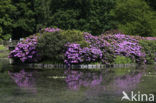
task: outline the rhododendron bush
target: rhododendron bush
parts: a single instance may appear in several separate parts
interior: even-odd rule
[[[62,61],[69,66],[72,64],[83,64],[96,63],[100,63],[108,65],[115,63],[116,56],[117,57],[121,56],[128,58],[134,62],[139,64],[143,64],[148,63],[149,59],[147,57],[149,52],[147,52],[148,48],[147,49],[148,45],[144,47],[145,43],[140,44],[140,40],[151,40],[151,42],[145,44],[152,44],[154,48],[155,46],[155,38],[149,37],[148,38],[137,36],[131,36],[123,34],[117,34],[111,35],[109,34],[105,35],[103,34],[99,36],[94,36],[89,33],[85,32],[83,33],[79,31],[73,30],[64,31],[59,29],[60,28],[45,28],[41,34],[37,36],[34,35],[27,38],[21,42],[18,43],[14,50],[10,53],[9,57],[14,59],[15,60],[20,60],[20,61],[25,63],[30,62],[36,62],[40,60],[44,60],[47,59],[42,57],[46,57],[50,60],[56,61],[60,63]],[[153,55],[152,59],[156,59],[155,54],[156,56],[156,49],[152,50]],[[42,52],[43,55],[38,55]],[[44,46],[42,45],[40,44],[44,44]],[[37,48],[40,47],[40,49]]]
[[[18,43],[13,51],[12,50],[9,56],[9,57],[15,59],[13,60],[18,60],[18,61],[20,60],[22,62],[37,62],[40,58],[36,50],[37,40],[37,36],[33,35],[33,36],[28,37],[24,40],[23,41]]]
[[[142,47],[139,45],[139,41],[136,39],[128,35],[120,34],[117,34],[113,35],[101,35],[100,38],[101,38],[110,42],[110,43],[113,47],[115,52],[115,55],[122,55],[128,57],[129,57],[134,61],[138,63],[144,63],[146,62],[145,58],[145,54],[146,53],[142,52]]]
[[[86,63],[97,62],[95,61],[100,61],[101,58],[102,60],[102,52],[99,48],[91,47],[83,47],[85,48],[80,47],[80,44],[72,43],[73,44],[68,44],[66,45],[67,49],[66,53],[65,54],[65,58],[64,62],[68,65],[70,66],[70,64]]]
[[[68,48],[65,54],[66,60],[65,58],[65,63],[69,65],[75,63],[87,63],[96,62],[100,62],[104,64],[109,64],[113,63],[116,56],[119,55],[129,57],[135,62],[140,64],[146,62],[145,58],[145,54],[146,53],[142,52],[142,48],[139,44],[139,41],[136,39],[130,36],[122,34],[108,35],[94,36],[88,33],[84,33],[84,37],[86,41],[90,44],[89,47],[81,48],[79,44],[71,44],[66,47]]]

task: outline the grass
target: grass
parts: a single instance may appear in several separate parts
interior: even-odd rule
[[[5,46],[1,45],[0,46],[0,58],[8,58],[9,52],[7,48]]]
[[[8,50],[7,49],[5,46],[1,45],[0,46],[0,51],[4,50]]]

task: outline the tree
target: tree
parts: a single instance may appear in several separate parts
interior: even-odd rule
[[[156,16],[154,11],[152,11],[148,4],[143,0],[117,0],[116,5],[116,6],[112,11],[112,16],[114,17],[114,21],[118,21],[114,24],[116,28],[117,28],[121,31],[127,34],[133,35],[150,36],[156,36],[156,29],[155,31],[156,23]]]
[[[47,27],[50,19],[50,17],[53,15],[49,12],[51,11],[50,8],[50,4],[51,0],[34,0],[34,9],[35,13],[36,27],[36,31],[38,31],[42,28]]]
[[[103,32],[110,29],[111,27],[111,16],[109,12],[113,8],[115,0],[47,0],[49,1],[41,0],[36,0],[40,6],[37,6],[38,13],[36,14],[39,15],[37,26],[38,25],[40,25],[36,28],[42,27],[44,23],[45,26],[56,26],[62,29],[76,29],[93,33],[95,35],[101,34]],[[41,19],[42,17],[42,21]]]
[[[30,35],[34,33],[35,31],[36,33],[35,27],[36,29],[35,13],[34,8],[34,1],[32,0],[12,0],[13,4],[17,9],[17,10],[12,17],[14,18],[13,31],[13,38],[16,39],[23,37],[29,36]]]
[[[5,39],[6,40],[10,38],[11,37],[13,28],[11,27],[13,27],[12,22],[13,24],[13,20],[12,15],[14,11],[15,13],[16,8],[13,4],[12,6],[11,0],[0,0],[0,39]]]
[[[147,1],[148,4],[155,10],[156,10],[156,0],[144,0]]]

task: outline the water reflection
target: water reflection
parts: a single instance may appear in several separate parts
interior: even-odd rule
[[[18,72],[14,72],[8,71],[8,73],[9,75],[20,88],[25,89],[32,92],[36,93],[35,82],[35,78],[33,76],[33,72],[27,72],[23,69]]]
[[[65,71],[65,75],[67,75],[66,79],[65,80],[69,88],[73,90],[78,90],[81,86],[86,87],[95,87],[96,85],[100,85],[102,81],[102,76],[101,74],[99,75],[95,73],[86,73],[78,71],[70,70],[69,71]]]
[[[129,91],[136,88],[137,86],[137,84],[139,84],[141,80],[142,75],[143,77],[143,72],[132,73],[126,74],[122,76],[116,76],[115,74],[109,73],[103,73],[85,72],[71,70],[69,71],[65,71],[65,73],[67,76],[65,80],[69,88],[73,90],[77,90],[81,88],[82,87],[87,87],[93,89],[95,87],[97,91],[99,87],[102,91],[107,91],[109,90],[117,93],[121,93],[123,90],[128,91]]]
[[[116,78],[113,84],[116,88],[116,91],[121,93],[123,91],[130,91],[136,88],[137,87],[137,83],[138,85],[141,81],[141,77],[143,76],[143,73],[141,72],[138,73],[125,75],[126,76],[118,77]]]
[[[142,75],[143,77],[143,72],[141,72],[135,73],[137,72],[134,73],[126,74],[122,76],[117,76],[114,74],[115,75],[107,74],[103,75],[102,79],[103,78],[102,82],[103,81],[100,85],[98,85],[94,88],[90,88],[86,90],[86,97],[92,99],[90,98],[99,97],[103,97],[103,96],[107,98],[108,97],[114,96],[113,97],[113,99],[115,95],[116,99],[118,97],[120,98],[122,94],[122,91],[124,91],[128,92],[133,90],[134,92],[138,86],[138,85],[141,81]],[[106,78],[111,76],[115,76],[113,77],[112,77],[110,82],[108,84],[107,79],[110,79],[110,78]]]
[[[91,89],[91,92],[94,92],[92,91],[94,88],[96,89],[95,92],[98,92],[99,89],[99,92],[105,92],[110,91],[114,93],[120,93],[124,90],[125,91],[129,91],[135,89],[140,82],[143,75],[143,72],[140,71],[140,72],[129,73],[121,76],[118,76],[114,73],[116,72],[109,72],[111,71],[105,72],[88,72],[72,70],[65,70],[63,75],[66,75],[65,81],[67,85],[68,88],[72,90],[77,90],[81,89],[81,87],[89,89]],[[18,72],[13,72],[9,71],[8,73],[9,75],[20,88],[23,88],[33,92],[36,92],[36,83],[34,75],[33,77],[33,72],[27,72],[23,69]],[[54,82],[52,81],[49,82],[49,84],[44,84],[46,85],[50,85],[50,82]],[[95,93],[90,93],[93,94],[97,94]],[[57,78],[60,79],[62,78]]]

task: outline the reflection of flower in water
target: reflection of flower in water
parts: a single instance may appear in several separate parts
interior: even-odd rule
[[[128,74],[124,76],[118,77],[116,78],[112,77],[112,79],[110,83],[101,85],[97,85],[96,88],[88,89],[86,92],[87,97],[91,98],[94,97],[102,95],[113,96],[111,95],[117,96],[123,92],[121,91],[130,91],[135,89],[139,83],[140,83],[143,72],[139,72],[139,73],[132,74]],[[106,74],[104,78],[103,76],[103,81],[107,81],[107,77],[110,77],[108,76],[112,74]]]
[[[120,92],[124,90],[128,90],[129,91],[137,87],[137,84],[141,82],[140,81],[142,76],[142,72],[141,72],[139,73],[138,73],[134,75],[127,75],[123,77],[116,78],[114,82],[114,84],[118,91]]]
[[[102,81],[102,75],[99,75],[95,73],[84,73],[84,72],[69,70],[71,71],[65,71],[65,73],[67,76],[65,80],[69,88],[75,90],[79,89],[81,86],[86,87],[93,87],[100,84]]]
[[[23,68],[20,72],[17,72],[13,73],[15,72],[11,72],[9,71],[8,73],[10,76],[20,88],[22,88],[30,90],[33,92],[36,92],[36,88],[34,88],[35,86],[35,80],[32,75],[32,72],[25,72]]]

